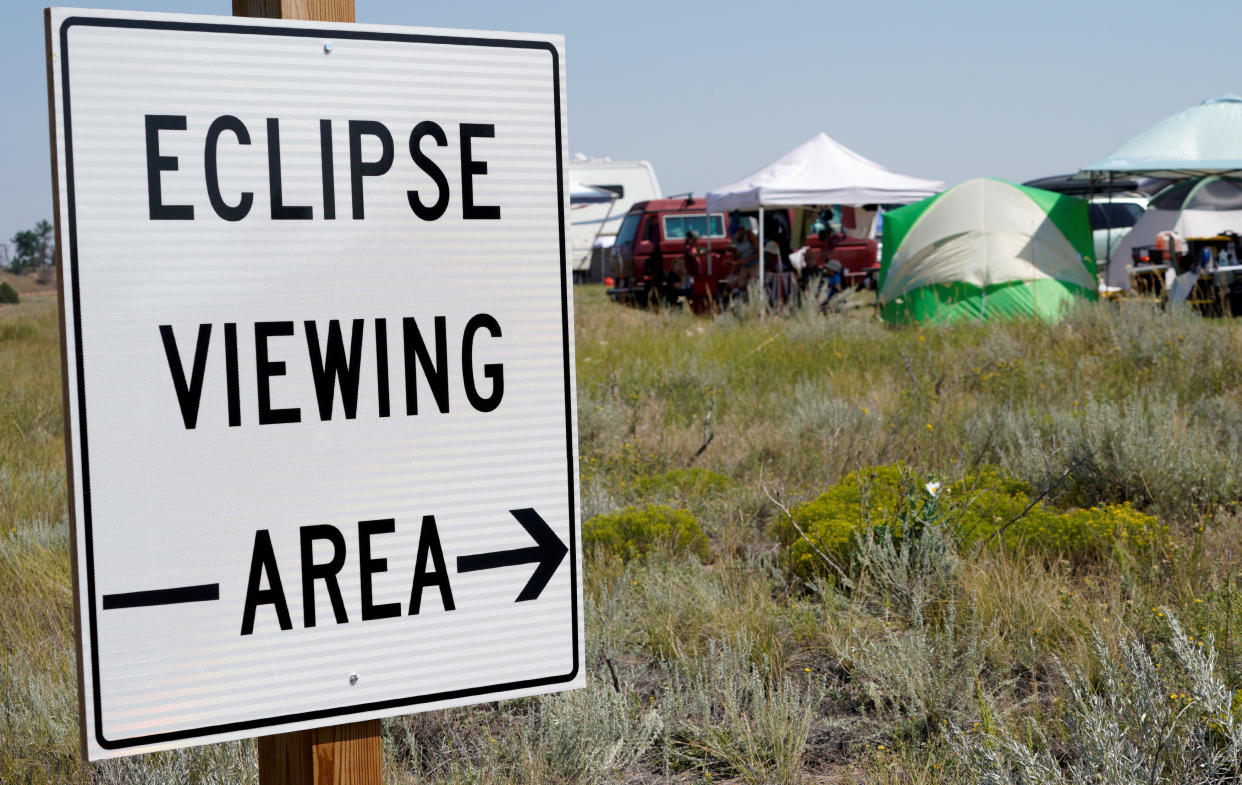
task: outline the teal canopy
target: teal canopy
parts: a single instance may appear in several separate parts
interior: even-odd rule
[[[1083,168],[1084,173],[1094,175],[1112,172],[1172,179],[1202,175],[1242,172],[1242,97],[1230,94],[1204,101],[1160,122],[1127,141],[1109,155]]]

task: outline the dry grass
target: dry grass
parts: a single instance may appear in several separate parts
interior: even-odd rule
[[[682,505],[699,519],[712,544],[712,558],[595,559],[586,570],[589,688],[580,693],[394,719],[385,723],[386,778],[391,782],[576,783],[681,781],[930,783],[976,781],[980,774],[949,766],[956,749],[982,753],[1009,739],[1051,756],[1066,777],[1101,763],[1064,738],[1063,722],[1098,719],[1072,701],[1070,674],[1101,669],[1095,636],[1113,653],[1135,639],[1167,670],[1176,668],[1175,643],[1160,609],[1172,609],[1197,642],[1212,636],[1220,653],[1213,676],[1232,691],[1242,686],[1242,596],[1236,578],[1242,562],[1242,461],[1242,328],[1134,304],[1085,308],[1055,328],[1033,323],[895,331],[858,312],[825,317],[803,312],[761,321],[641,312],[608,304],[597,287],[575,289],[584,516],[650,503]],[[254,782],[252,745],[234,743],[94,767],[78,761],[55,298],[30,297],[0,315],[0,782]],[[1141,556],[1123,549],[1086,564],[992,549],[938,562],[935,554],[874,553],[849,579],[806,584],[786,574],[771,527],[780,507],[810,499],[856,467],[896,462],[949,481],[986,461],[1043,489],[1064,474],[1047,503],[1084,505],[1128,501],[1160,515],[1173,534],[1170,548]],[[703,467],[729,480],[691,494],[650,479],[686,467]],[[1183,782],[1170,757],[1150,771],[1155,782]],[[881,560],[917,558],[936,572],[916,575]],[[1117,705],[1143,705],[1133,686],[1118,686]],[[1204,782],[1238,775],[1223,763]]]
[[[41,271],[16,274],[0,269],[0,283],[9,283],[24,299],[27,295],[42,296],[54,295],[56,291],[55,269],[48,268]]]

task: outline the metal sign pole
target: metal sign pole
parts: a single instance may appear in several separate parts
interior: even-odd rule
[[[382,755],[379,719],[260,737],[257,742],[260,785],[382,785]],[[352,23],[356,20],[354,0],[232,0],[233,16],[240,16]]]

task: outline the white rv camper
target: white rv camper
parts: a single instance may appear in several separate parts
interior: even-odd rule
[[[613,161],[608,158],[589,158],[579,153],[569,161],[569,181],[616,195],[614,199],[603,201],[592,199],[574,200],[571,193],[570,232],[570,257],[574,282],[598,282],[603,280],[602,254],[593,254],[593,249],[598,246],[608,247],[614,239],[622,220],[633,203],[660,197],[660,188],[652,167],[647,161]],[[593,257],[602,260],[593,265]]]

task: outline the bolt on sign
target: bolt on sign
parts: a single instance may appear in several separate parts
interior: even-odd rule
[[[47,15],[58,228],[62,255],[62,319],[84,747],[96,759],[575,688],[584,684],[572,316],[566,257],[564,40],[553,36],[51,8]]]

